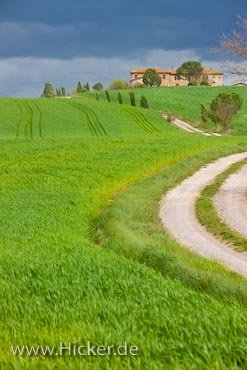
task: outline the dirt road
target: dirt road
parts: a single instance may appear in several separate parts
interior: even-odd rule
[[[218,175],[223,172],[233,164],[247,157],[247,152],[243,153],[235,154],[220,159],[202,168],[192,176],[185,180],[178,186],[166,194],[161,203],[160,216],[164,227],[179,243],[188,247],[195,252],[207,258],[219,261],[230,269],[247,277],[247,255],[235,251],[229,246],[219,241],[210,234],[206,230],[199,222],[196,217],[195,208],[196,201],[202,190],[208,185],[213,182]]]
[[[180,119],[176,118],[172,120],[171,124],[172,124],[181,129],[187,132],[193,133],[197,133],[201,134],[205,136],[222,136],[221,134],[215,133],[208,133],[194,127],[188,123]],[[164,114],[163,116],[167,121],[168,116]]]
[[[223,221],[230,225],[233,229],[237,230],[240,234],[247,238],[247,164],[236,173],[230,176],[225,182],[217,193],[214,198],[214,203],[219,215]]]

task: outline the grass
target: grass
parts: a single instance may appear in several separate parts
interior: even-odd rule
[[[216,262],[209,261],[198,256],[186,249],[179,246],[169,235],[165,234],[158,216],[159,203],[162,196],[170,189],[192,174],[205,163],[212,160],[225,153],[229,153],[229,149],[220,148],[216,150],[201,154],[200,152],[167,168],[154,176],[129,187],[127,191],[118,196],[109,207],[104,208],[98,219],[93,233],[96,237],[97,243],[119,254],[150,267],[166,276],[179,280],[186,286],[199,291],[203,291],[221,300],[231,302],[234,298],[241,305],[247,306],[247,290],[246,280],[226,270]],[[241,145],[237,151],[243,150]]]
[[[93,101],[21,100],[0,100],[0,128],[1,142],[0,165],[0,300],[0,369],[87,369],[117,369],[157,370],[162,369],[243,369],[247,367],[246,351],[247,339],[246,327],[247,321],[247,280],[225,270],[219,265],[196,256],[177,245],[161,229],[157,214],[158,202],[164,192],[190,174],[203,164],[219,156],[246,149],[246,137],[209,138],[183,133],[165,123],[156,112],[131,108],[125,113],[117,105],[100,102],[96,105]],[[60,341],[82,343],[88,340],[95,344],[121,344],[125,341],[140,348],[139,356],[131,358],[109,357],[14,357],[10,350],[10,345],[57,345]],[[100,135],[101,129],[98,120],[108,135]],[[98,134],[93,136],[93,125]],[[19,139],[15,132],[19,126]],[[25,126],[28,134],[25,138]]]
[[[141,95],[145,95],[147,98],[150,106],[154,109],[175,115],[192,123],[196,126],[201,126],[201,117],[200,113],[202,104],[209,106],[214,97],[218,94],[224,92],[235,92],[241,95],[244,102],[243,107],[236,117],[234,119],[231,127],[232,133],[240,135],[247,134],[247,89],[240,87],[231,87],[227,86],[223,87],[213,87],[201,86],[195,87],[190,86],[186,87],[172,87],[150,88],[139,88],[120,90],[125,104],[130,105],[129,91],[134,91],[136,96],[137,104],[139,107]],[[117,98],[118,90],[111,90],[110,93],[112,100],[117,103]],[[104,92],[98,93],[100,101],[104,101],[106,100]],[[89,97],[96,101],[94,93],[86,93],[83,97]],[[213,129],[213,125],[205,127],[208,129]]]
[[[211,185],[207,186],[203,191],[199,199],[197,200],[196,205],[197,217],[202,225],[206,227],[208,231],[223,241],[228,242],[239,251],[247,251],[247,241],[244,237],[221,220],[214,206],[213,197],[217,193],[221,186],[230,175],[237,172],[247,161],[245,160],[231,166],[227,171],[226,171],[217,177],[215,182]]]

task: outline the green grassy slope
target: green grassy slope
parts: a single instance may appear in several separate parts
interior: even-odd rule
[[[165,122],[157,112],[135,108],[125,107],[120,108],[114,105],[109,106],[106,102],[100,102],[97,105],[90,100],[84,99],[83,101],[62,99],[0,99],[0,137],[9,139],[16,138],[55,138],[59,139],[64,138],[104,137],[108,136],[112,137],[117,136],[136,136],[154,134],[164,132]]]
[[[39,137],[38,113],[33,128],[33,141],[23,130],[18,141],[15,136],[16,122],[19,114],[15,101],[7,101],[6,113],[1,114],[0,194],[0,369],[72,369],[109,370],[132,369],[146,370],[172,369],[243,369],[247,367],[246,352],[247,340],[246,281],[221,269],[222,277],[218,280],[218,264],[208,264],[198,257],[194,259],[169,241],[152,229],[157,227],[154,217],[159,196],[177,181],[181,180],[198,166],[215,157],[234,151],[246,150],[245,137],[209,138],[198,135],[190,135],[169,126],[154,112],[145,113],[145,117],[163,133],[150,133],[145,119],[137,119],[137,114],[124,113],[127,125],[133,125],[132,137],[121,128],[121,136],[117,131],[116,122],[121,125],[119,106],[104,103],[34,100],[42,113],[42,137]],[[54,345],[71,342],[83,344],[88,340],[95,344],[121,344],[125,341],[140,347],[140,354],[136,358],[115,356],[109,357],[14,357],[10,349],[10,345]],[[120,204],[114,203],[124,216],[123,233],[115,230],[111,240],[111,248],[102,248],[94,242],[96,236],[102,243],[109,235],[105,217],[100,228],[96,228],[103,209],[117,200],[116,195],[123,192],[133,183],[140,204],[132,197]],[[117,136],[93,135],[88,127],[79,132],[81,110],[86,107],[87,112],[102,113],[101,123],[106,131]],[[163,175],[157,179],[157,187],[152,187],[145,193],[142,185],[152,182],[153,175],[163,170]],[[72,135],[69,127],[71,112],[79,117]],[[143,242],[143,251],[148,250],[146,261],[136,258]],[[177,271],[165,269],[169,260],[178,266]],[[178,274],[182,261],[184,265],[184,279]],[[170,252],[177,247],[176,261]],[[26,110],[24,114],[30,119],[31,111]],[[223,276],[226,280],[225,285],[219,286]],[[133,211],[140,217],[133,221]],[[72,103],[78,104],[79,108],[71,107]],[[131,243],[125,243],[131,234]],[[26,125],[29,135],[31,125]],[[212,282],[218,281],[217,289]],[[155,268],[161,264],[163,269]],[[161,248],[165,252],[159,255]],[[53,136],[53,140],[45,138]]]
[[[155,109],[171,113],[185,119],[191,120],[198,125],[201,123],[200,114],[201,104],[208,106],[214,97],[221,92],[235,92],[240,94],[243,98],[244,102],[242,110],[239,113],[234,119],[232,126],[233,132],[239,134],[247,134],[247,89],[244,87],[211,87],[201,86],[197,87],[193,86],[187,87],[177,87],[167,88],[165,87],[149,89],[151,88],[139,88],[123,90],[121,92],[124,98],[124,103],[129,104],[129,91],[135,91],[138,105],[141,95],[145,95],[147,98],[151,107]],[[114,102],[117,102],[117,95],[118,91],[111,89],[110,94]],[[102,101],[106,100],[104,92],[100,92],[99,96]],[[84,96],[90,96],[92,100],[95,99],[94,93],[88,93]]]

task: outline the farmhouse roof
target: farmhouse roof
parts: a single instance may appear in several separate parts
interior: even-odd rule
[[[224,73],[222,71],[211,69],[204,68],[203,73],[203,74],[210,75],[223,75]]]
[[[132,69],[131,74],[144,74],[147,69],[150,68],[150,69],[154,69],[157,73],[162,74],[176,74],[176,70],[166,70],[156,67],[155,68],[151,67],[146,67],[148,68],[139,69]]]
[[[174,69],[170,70],[166,70],[156,67],[155,68],[151,68],[153,69],[159,74],[165,74],[176,75],[176,70]],[[204,68],[203,73],[203,74],[208,75],[222,75],[225,74],[221,71],[212,69]],[[144,74],[145,72],[148,68],[144,68],[140,69],[133,68],[131,72],[131,74]]]
[[[247,86],[247,83],[243,82],[239,82],[232,85],[233,86],[238,86],[236,87],[241,86]]]

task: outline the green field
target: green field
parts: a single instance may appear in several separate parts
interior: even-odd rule
[[[162,230],[158,217],[159,200],[164,193],[202,165],[222,155],[247,150],[246,136],[208,137],[184,133],[166,123],[155,109],[147,110],[94,101],[90,98],[67,100],[23,99],[0,99],[0,134],[1,142],[0,165],[0,298],[0,369],[66,369],[107,370],[136,369],[140,370],[187,369],[247,369],[247,285],[246,280],[214,263],[194,255],[177,244]],[[126,342],[139,347],[140,353],[135,357],[31,356],[13,356],[9,347],[19,345],[54,345],[71,342],[82,344],[89,340],[94,344],[118,345]],[[190,108],[194,112],[197,101]],[[243,133],[245,123],[242,119]]]
[[[196,127],[201,124],[200,111],[201,103],[208,107],[216,95],[223,92],[236,92],[242,96],[244,103],[242,109],[234,119],[232,126],[233,133],[238,134],[247,134],[247,89],[244,87],[231,87],[227,86],[223,87],[210,87],[204,86],[192,87],[176,87],[146,88],[137,88],[130,90],[135,92],[137,103],[139,105],[140,98],[143,94],[146,96],[152,109],[153,108],[165,112],[170,113],[194,123]],[[129,89],[121,90],[122,96],[123,94],[125,104],[130,104],[129,93]],[[117,98],[118,90],[111,90],[110,94],[113,102],[117,102]],[[106,101],[105,93],[100,91],[99,96],[100,101]],[[86,93],[85,96],[95,99],[95,93]]]
[[[42,138],[49,139],[102,137],[102,138],[118,136],[138,136],[150,134],[158,134],[165,130],[165,125],[164,121],[157,112],[153,111],[146,112],[139,108],[134,109],[124,106],[120,109],[119,106],[112,105],[110,108],[107,102],[100,102],[97,105],[89,99],[78,100],[57,99],[45,101],[41,99],[0,99],[0,132],[1,138],[8,139],[18,138],[31,139],[37,139]]]

